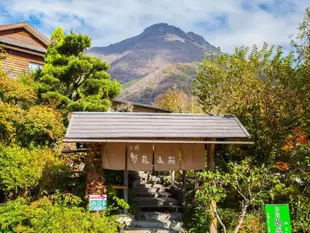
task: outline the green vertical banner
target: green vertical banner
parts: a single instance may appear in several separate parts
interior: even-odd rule
[[[289,206],[286,204],[266,204],[265,207],[266,217],[266,221],[267,233],[291,233],[291,226],[290,219]]]

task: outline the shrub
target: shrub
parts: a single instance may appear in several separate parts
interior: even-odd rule
[[[46,173],[49,168],[57,165],[59,169],[65,166],[64,162],[60,161],[55,155],[53,151],[49,149],[36,149],[38,148],[27,149],[16,146],[12,147],[4,146],[0,144],[0,184],[1,190],[5,192],[7,199],[11,199],[19,195],[27,196],[32,188],[33,188],[40,184],[42,176]],[[51,175],[50,173],[47,174]]]
[[[118,233],[118,227],[114,217],[107,217],[102,214],[91,213],[79,206],[81,203],[81,199],[70,194],[61,195],[57,194],[53,199],[45,197],[29,204],[22,197],[14,201],[10,201],[3,205],[0,205],[0,232],[19,232],[30,233],[34,232],[47,233],[56,233],[60,232],[65,233],[69,233],[90,232],[94,233],[98,232],[111,233]]]

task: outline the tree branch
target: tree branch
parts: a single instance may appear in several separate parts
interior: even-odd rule
[[[240,217],[239,222],[237,226],[234,231],[234,233],[238,233],[241,227],[245,217],[247,210],[247,209],[249,205],[249,203],[245,203],[247,204],[243,204],[242,213]]]

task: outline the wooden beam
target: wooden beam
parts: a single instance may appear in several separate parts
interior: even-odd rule
[[[214,156],[215,144],[211,144],[207,145],[207,169],[211,171],[214,171],[215,167]]]
[[[128,203],[128,173],[127,166],[128,168],[127,161],[127,148],[126,146],[125,155],[125,163],[124,178],[124,185],[125,187],[126,185],[127,189],[124,189],[124,200],[127,204]],[[128,214],[128,210],[126,208],[124,211],[124,214]]]
[[[179,139],[181,140],[150,140],[130,139],[92,139],[70,138],[66,138],[62,141],[66,142],[70,142],[91,143],[95,143],[93,142],[102,143],[152,143],[154,144],[159,143],[163,143],[174,144],[172,143],[181,144],[232,144],[241,145],[254,144],[254,142],[246,141],[186,141]]]
[[[123,190],[128,190],[128,186],[125,186],[115,185],[111,187],[114,189]]]
[[[207,169],[211,171],[214,171],[215,167],[214,155],[215,149],[215,144],[216,143],[207,145]],[[216,201],[214,200],[212,200],[209,207],[210,208],[211,218],[210,233],[218,233],[217,224],[217,219],[214,212],[213,206],[217,207],[216,206]],[[211,140],[215,142],[215,139]]]

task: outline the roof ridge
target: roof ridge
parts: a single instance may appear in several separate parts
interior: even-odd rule
[[[18,23],[12,24],[0,25],[0,31],[8,30],[13,29],[19,28],[23,28],[25,29],[42,42],[46,45],[48,45],[50,41],[48,38],[35,28],[30,24],[27,22],[20,22]]]
[[[159,115],[175,116],[179,115],[180,116],[204,116],[230,118],[235,118],[235,115],[231,114],[213,114],[195,113],[166,113],[148,112],[72,112],[72,114],[91,115],[101,115],[99,114],[106,115],[156,115],[161,116]]]

